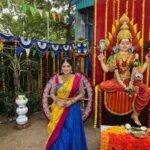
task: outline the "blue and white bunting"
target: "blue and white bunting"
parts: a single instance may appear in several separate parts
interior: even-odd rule
[[[70,45],[66,44],[62,45],[62,50],[67,51],[71,50],[70,49]]]
[[[14,38],[14,36],[13,35],[9,35],[0,33],[0,37],[1,37],[6,40],[13,40]]]
[[[72,43],[71,46],[74,51],[77,47],[75,43]]]
[[[33,45],[34,41],[33,40],[22,37],[19,37],[18,40],[19,43],[22,48],[27,49],[31,48]]]
[[[37,41],[36,44],[38,48],[41,52],[46,52],[46,50],[47,50],[49,45],[48,44],[48,43],[40,41]]]
[[[60,45],[58,44],[50,44],[51,47],[54,52],[58,51],[59,49],[60,51]]]

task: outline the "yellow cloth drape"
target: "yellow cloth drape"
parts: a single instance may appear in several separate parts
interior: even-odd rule
[[[64,110],[64,108],[62,108],[58,107],[54,102],[51,106],[52,112],[50,117],[50,121],[48,125],[48,133],[49,137],[50,137],[54,130],[58,122],[61,117],[62,114]],[[57,91],[57,96],[63,100],[65,99],[66,100],[68,98],[71,91],[73,85],[74,77],[72,77],[72,78],[63,84]]]

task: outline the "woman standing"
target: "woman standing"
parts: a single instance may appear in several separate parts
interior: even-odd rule
[[[46,146],[46,150],[87,150],[86,137],[85,139],[84,127],[82,119],[82,115],[81,113],[79,100],[84,96],[84,91],[80,75],[76,74],[73,74],[72,66],[71,64],[71,60],[68,58],[64,58],[61,63],[61,73],[55,77],[52,85],[53,85],[50,93],[51,97],[54,101],[51,107],[52,112],[50,117],[50,121],[48,125],[48,140]]]

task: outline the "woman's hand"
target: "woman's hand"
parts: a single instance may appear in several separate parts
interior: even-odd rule
[[[72,105],[72,101],[70,100],[66,100],[65,105],[65,107],[68,107]]]
[[[76,102],[76,99],[74,98],[68,98],[65,102],[65,107],[69,107],[70,106]]]
[[[60,107],[65,107],[65,101],[59,100],[55,100],[55,104],[59,107],[62,108]]]

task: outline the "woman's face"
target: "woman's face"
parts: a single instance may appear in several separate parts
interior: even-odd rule
[[[62,65],[62,73],[67,74],[71,73],[72,68],[70,64],[66,61],[64,61],[64,63]]]
[[[119,50],[122,51],[128,51],[131,47],[132,45],[130,41],[128,40],[130,39],[123,39],[123,41],[122,39],[118,45]]]

